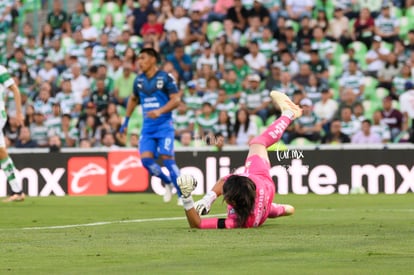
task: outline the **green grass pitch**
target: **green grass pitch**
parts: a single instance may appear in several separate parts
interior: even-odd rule
[[[163,203],[161,197],[151,194],[123,194],[98,197],[61,197],[29,198],[23,203],[0,204],[0,274],[336,274],[414,274],[414,194],[400,195],[338,195],[322,196],[310,195],[300,196],[296,195],[276,196],[277,202],[293,204],[296,208],[295,216],[268,220],[261,228],[233,230],[189,230],[182,208],[175,205],[175,201],[168,204]],[[224,214],[225,207],[219,198],[210,214]]]

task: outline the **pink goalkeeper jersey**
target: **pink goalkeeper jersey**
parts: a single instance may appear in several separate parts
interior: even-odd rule
[[[251,227],[257,227],[265,222],[269,214],[274,196],[275,192],[275,186],[273,181],[269,174],[270,166],[269,162],[256,155],[254,155],[246,159],[244,172],[238,175],[249,177],[253,181],[256,186],[256,197],[254,210],[248,219],[244,227],[250,228]],[[208,218],[202,219],[200,227],[204,229],[213,228],[237,228],[237,216],[232,206],[228,204],[227,211],[228,209],[227,217],[224,221],[224,225],[220,226],[218,225],[220,219],[216,218]]]

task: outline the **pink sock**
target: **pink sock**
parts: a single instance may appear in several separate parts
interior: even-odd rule
[[[279,141],[282,136],[284,132],[291,122],[292,121],[288,116],[282,115],[280,118],[275,121],[260,135],[254,138],[250,141],[250,144],[261,144],[267,147],[268,147]]]
[[[271,208],[268,215],[269,218],[275,218],[281,216],[283,216],[285,213],[285,208],[283,206],[272,203]]]

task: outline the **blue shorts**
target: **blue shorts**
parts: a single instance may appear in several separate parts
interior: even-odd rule
[[[154,156],[154,158],[156,158],[160,155],[174,156],[174,132],[172,131],[168,133],[165,133],[162,137],[156,136],[152,136],[147,134],[141,134],[139,144],[139,151],[141,155],[144,152],[152,152]]]

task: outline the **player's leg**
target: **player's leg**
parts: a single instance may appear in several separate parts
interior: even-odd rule
[[[297,118],[301,116],[302,112],[299,106],[298,106],[291,101],[288,96],[280,92],[276,91],[272,91],[270,94],[274,104],[278,106],[282,110],[282,115],[267,128],[263,133],[256,137],[251,140],[250,145],[248,157],[253,155],[257,155],[263,158],[268,160],[267,148],[275,143],[280,140],[284,132],[292,121]]]
[[[178,179],[180,173],[177,165],[174,158],[174,132],[170,132],[172,133],[168,133],[165,137],[158,139],[158,150],[160,154],[160,157],[163,161],[164,166],[167,168],[170,174],[172,184],[173,184],[177,191],[177,194],[180,199],[181,196],[181,192],[179,187],[177,183],[177,177]],[[181,200],[177,201],[180,205],[181,201]]]
[[[171,179],[167,174],[163,173],[161,168],[155,161],[154,157],[157,153],[157,147],[156,140],[152,138],[141,137],[139,146],[141,159],[143,165],[147,170],[150,174],[150,175],[158,177],[166,184],[166,192],[164,195],[164,201],[168,203],[171,199],[171,188],[169,188],[171,183]]]
[[[0,131],[0,166],[2,170],[3,170],[5,174],[12,191],[12,195],[3,201],[5,202],[20,201],[24,200],[25,196],[22,190],[21,182],[17,179],[16,174],[16,169],[12,160],[8,154],[6,148],[4,136],[2,131]]]

